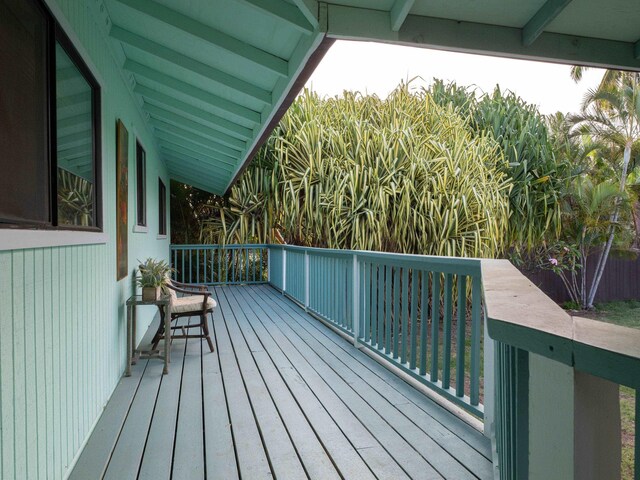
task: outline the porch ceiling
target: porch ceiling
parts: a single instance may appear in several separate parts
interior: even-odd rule
[[[378,41],[450,50],[605,67],[640,70],[640,4],[626,0],[521,0],[355,0],[336,0],[324,3],[313,0],[125,0],[105,0],[111,39],[117,56],[155,136],[173,178],[218,194],[225,193],[278,120],[330,44],[326,39],[336,38]]]

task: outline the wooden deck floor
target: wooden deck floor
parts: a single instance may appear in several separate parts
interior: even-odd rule
[[[486,438],[416,390],[267,285],[215,287],[219,307],[214,313],[215,352],[211,354],[199,340],[174,340],[170,373],[163,377],[161,360],[144,360],[135,366],[132,377],[122,379],[79,459],[70,478],[86,480],[96,478],[122,479],[199,478],[220,479],[306,478],[323,479],[460,479],[492,477],[490,446]]]

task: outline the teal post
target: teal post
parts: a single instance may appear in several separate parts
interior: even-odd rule
[[[444,288],[444,302],[443,325],[443,370],[442,383],[444,389],[449,389],[450,385],[451,355],[451,334],[452,312],[452,294],[453,274],[446,274]]]
[[[420,326],[420,375],[425,375],[427,370],[427,330],[429,314],[428,316],[429,280],[429,273],[423,270],[421,273],[421,303]]]
[[[392,317],[391,313],[392,307],[391,297],[392,291],[392,267],[386,264],[385,269],[385,291],[386,297],[385,320],[385,352],[387,355],[391,354],[391,350],[392,340],[391,335]]]
[[[399,350],[400,346],[399,339],[400,310],[400,267],[394,267],[394,277],[393,292],[394,296],[393,307],[394,311],[393,322],[393,358],[397,360],[399,357]]]
[[[400,316],[402,321],[401,328],[401,363],[404,364],[407,362],[407,331],[409,320],[409,291],[408,293],[409,281],[408,268],[403,268],[402,279],[402,303],[401,308],[402,312]]]
[[[471,405],[479,405],[479,399],[480,360],[481,325],[481,276],[474,276],[472,279],[472,311],[471,340],[472,344],[471,349],[470,384],[470,401]]]
[[[410,356],[409,360],[411,369],[415,369],[417,364],[417,318],[419,286],[419,280],[417,272],[414,268],[411,273],[411,291],[410,320],[409,324],[410,328]]]
[[[431,340],[431,370],[430,379],[433,383],[438,381],[439,366],[438,364],[439,354],[439,336],[440,314],[440,284],[441,274],[438,272],[432,272],[432,302],[431,319],[432,323]]]
[[[456,394],[459,398],[464,396],[465,378],[465,352],[466,342],[465,340],[466,334],[466,275],[458,275],[457,328],[456,368]]]

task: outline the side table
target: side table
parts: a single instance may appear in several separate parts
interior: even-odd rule
[[[154,305],[165,310],[164,320],[165,322],[165,332],[171,332],[170,324],[171,320],[171,299],[170,295],[163,295],[159,300],[149,301],[142,300],[142,295],[134,295],[129,298],[126,303],[127,313],[127,361],[125,375],[130,377],[131,373],[131,365],[136,363],[141,354],[148,358],[160,358],[164,359],[164,366],[163,373],[168,374],[168,365],[170,361],[170,340],[165,339],[164,344],[164,353],[160,354],[159,350],[140,350],[136,349],[136,307],[139,305]]]

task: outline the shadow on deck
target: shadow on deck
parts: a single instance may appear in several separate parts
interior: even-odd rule
[[[488,439],[369,357],[270,287],[265,285],[216,287],[213,291],[219,306],[215,311],[212,331],[215,335],[216,352],[210,353],[200,340],[175,340],[172,345],[172,361],[169,374],[163,377],[161,360],[143,360],[134,367],[132,376],[121,380],[70,476],[75,479],[111,478],[115,479],[204,478],[215,479],[310,478],[319,479],[492,478],[490,443]]]

